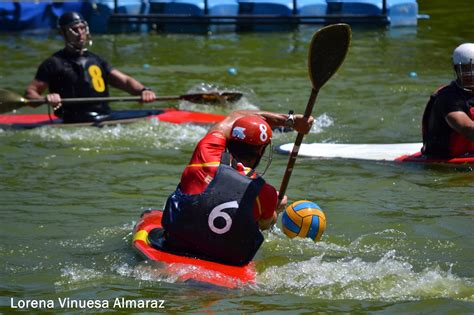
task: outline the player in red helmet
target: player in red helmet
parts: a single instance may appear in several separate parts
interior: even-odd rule
[[[460,45],[453,51],[452,60],[454,70],[456,74],[456,79],[450,84],[439,89],[432,95],[425,109],[422,120],[423,146],[422,150],[423,154],[431,156],[452,157],[456,157],[465,154],[474,154],[474,43],[465,43]]]
[[[267,146],[271,144],[272,130],[269,124],[260,117],[251,115],[239,118],[233,123],[229,140],[227,146],[233,157],[244,165],[254,169],[258,166]],[[269,150],[270,157],[269,157],[267,166],[261,175],[263,176],[271,161],[271,150]]]
[[[105,60],[87,49],[91,44],[89,28],[85,19],[78,12],[66,12],[58,20],[58,27],[65,43],[64,48],[55,53],[40,64],[35,77],[27,87],[25,93],[27,99],[43,99],[42,94],[47,91],[46,98],[49,104],[53,109],[55,115],[63,119],[65,123],[100,121],[104,119],[110,120],[123,118],[119,112],[113,112],[107,102],[75,103],[61,103],[63,98],[78,98],[93,97],[104,98],[109,96],[108,84],[134,95],[141,95],[142,102],[153,102],[156,98],[155,93],[135,79],[113,67]],[[134,117],[148,116],[148,112],[137,112]]]
[[[213,126],[204,138],[197,144],[189,164],[186,166],[177,189],[169,196],[164,210],[163,221],[164,232],[159,239],[148,239],[152,245],[163,250],[232,265],[243,265],[251,261],[264,240],[261,230],[269,229],[276,221],[278,193],[274,187],[267,183],[254,171],[272,138],[272,127],[292,127],[297,131],[305,134],[309,132],[314,118],[305,118],[301,115],[290,115],[259,111],[235,111],[222,121]],[[279,208],[283,209],[286,203],[286,196]]]

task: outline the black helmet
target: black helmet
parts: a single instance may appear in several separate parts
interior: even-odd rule
[[[59,17],[58,23],[58,27],[61,28],[67,27],[78,23],[85,22],[85,21],[81,14],[80,14],[76,12],[66,12]]]
[[[59,17],[58,21],[58,25],[59,31],[64,38],[67,46],[73,50],[79,52],[87,50],[84,45],[92,45],[92,40],[91,42],[88,24],[84,19],[82,15],[76,12],[66,12]],[[76,37],[80,34],[72,28],[79,23],[83,23],[85,28],[85,32],[88,39],[84,43]],[[69,35],[73,35],[72,37]]]

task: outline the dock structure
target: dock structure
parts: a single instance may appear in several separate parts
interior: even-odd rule
[[[140,32],[154,31],[176,33],[204,33],[212,31],[284,31],[297,29],[300,25],[311,24],[327,24],[341,22],[352,24],[373,25],[384,25],[392,27],[407,26],[416,26],[419,18],[417,0],[81,0],[58,1],[52,0],[37,0],[35,1],[0,1],[0,31],[34,31],[51,29],[56,27],[57,18],[64,12],[73,11],[79,12],[86,18],[92,31],[99,33]]]

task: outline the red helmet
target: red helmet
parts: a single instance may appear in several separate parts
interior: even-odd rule
[[[243,142],[248,144],[257,146],[264,145],[270,143],[272,135],[272,130],[268,123],[264,120],[258,116],[251,115],[239,118],[234,123],[232,127],[231,134],[231,139],[237,141]]]

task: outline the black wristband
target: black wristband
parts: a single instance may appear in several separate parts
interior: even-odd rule
[[[152,89],[148,87],[144,87],[141,91],[141,92],[146,91],[151,91]]]

